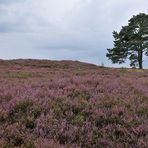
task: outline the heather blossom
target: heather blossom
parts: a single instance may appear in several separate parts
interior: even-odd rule
[[[77,62],[62,62],[38,60],[15,60],[13,61],[0,61],[0,145],[3,147],[29,147],[36,148],[45,147],[65,148],[69,147],[76,148],[82,147],[91,148],[102,147],[107,148],[124,147],[138,147],[147,148],[148,146],[148,94],[148,70],[122,69],[102,68],[94,65]]]

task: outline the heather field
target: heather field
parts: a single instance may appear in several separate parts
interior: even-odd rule
[[[58,61],[34,60],[18,60],[6,61],[0,60],[0,148],[7,148],[20,147],[25,148],[105,148],[148,148],[148,70],[131,69],[121,68],[117,69],[100,67],[90,64],[68,61]]]

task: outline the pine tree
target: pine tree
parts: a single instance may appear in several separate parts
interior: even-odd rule
[[[122,26],[122,28],[119,33],[115,31],[113,31],[114,43],[114,47],[111,49],[107,49],[108,51],[109,52],[105,55],[114,63],[120,63],[118,64],[124,63],[128,58],[130,61],[130,66],[134,67],[138,66],[141,70],[143,67],[143,55],[148,56],[148,15],[143,13],[141,13],[137,15],[132,17],[128,22],[128,25],[126,26]]]

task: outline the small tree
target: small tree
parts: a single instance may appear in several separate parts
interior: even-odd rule
[[[112,60],[113,63],[120,63],[118,64],[124,63],[128,58],[130,61],[130,66],[136,67],[137,65],[141,70],[143,67],[143,54],[146,56],[148,56],[148,15],[143,13],[141,13],[137,15],[132,17],[128,22],[128,24],[127,26],[123,26],[119,33],[115,31],[113,31],[114,43],[114,48],[110,49],[106,49],[108,50],[108,53],[105,55],[109,58],[108,59]]]

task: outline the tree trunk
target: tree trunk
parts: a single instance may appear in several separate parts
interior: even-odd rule
[[[143,69],[143,52],[141,48],[138,52],[138,59],[139,69]]]

